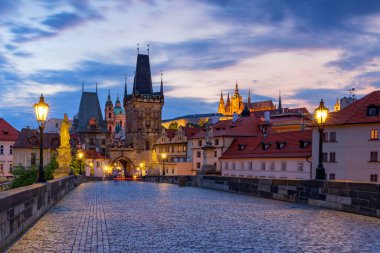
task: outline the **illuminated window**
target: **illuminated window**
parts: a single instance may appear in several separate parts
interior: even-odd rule
[[[376,129],[372,129],[370,133],[370,139],[373,140],[377,140],[378,138],[378,130]]]

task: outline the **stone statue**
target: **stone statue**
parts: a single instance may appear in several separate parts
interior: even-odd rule
[[[212,130],[212,124],[210,121],[206,126],[206,134],[205,132],[206,138],[206,145],[212,145],[212,141],[211,140],[213,135]]]
[[[70,139],[70,135],[69,131],[70,127],[70,123],[68,119],[67,114],[64,114],[64,119],[61,124],[60,133],[60,145],[58,149],[58,153],[57,160],[59,166],[54,173],[54,178],[58,178],[62,177],[67,176],[69,175],[70,167],[70,163],[72,159],[71,154]]]

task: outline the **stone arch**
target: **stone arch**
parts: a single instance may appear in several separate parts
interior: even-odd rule
[[[115,165],[116,164],[121,167],[121,171],[125,178],[126,177],[132,177],[134,172],[136,168],[132,160],[124,156],[119,156],[112,161],[111,166],[114,167]]]

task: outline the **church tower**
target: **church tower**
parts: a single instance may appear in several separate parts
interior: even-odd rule
[[[225,115],[232,115],[231,109],[231,105],[229,93],[228,93],[225,109]]]
[[[125,116],[129,118],[126,119],[125,138],[125,144],[127,148],[134,148],[138,152],[144,150],[151,150],[153,145],[156,141],[161,131],[162,108],[164,104],[163,84],[161,80],[160,92],[153,92],[149,55],[138,54],[137,58],[136,69],[133,86],[133,92],[128,96],[125,90],[124,101]]]
[[[108,96],[105,107],[105,118],[108,131],[112,133],[113,131],[114,133],[114,126],[115,128],[114,119],[114,107],[111,98],[110,94],[110,90],[108,90]]]
[[[231,114],[235,113],[240,114],[244,108],[243,102],[242,100],[242,96],[239,94],[238,83],[236,82],[234,95],[233,96],[231,99]]]
[[[336,112],[340,111],[340,107],[341,108],[339,99],[338,97],[334,106],[334,112]]]
[[[221,92],[220,100],[219,102],[218,113],[223,114],[224,116],[225,112],[225,106],[223,97],[223,93]]]

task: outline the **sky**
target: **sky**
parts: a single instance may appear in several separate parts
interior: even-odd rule
[[[272,99],[277,105],[279,89],[281,90],[283,107],[306,107],[312,112],[322,98],[326,101],[326,105],[332,109],[337,97],[349,96],[349,89],[354,88],[358,98],[380,87],[380,0],[348,0],[342,1],[320,0],[233,0],[229,1],[219,0],[180,1],[128,0],[0,0],[0,115],[18,129],[27,126],[37,126],[32,106],[43,92],[46,102],[50,105],[49,118],[62,118],[65,112],[71,118],[78,112],[83,81],[86,91],[94,91],[97,82],[100,105],[103,109],[109,89],[113,100],[123,95],[125,73],[130,93],[135,68],[138,42],[140,53],[147,53],[147,43],[150,49],[150,58],[154,90],[159,91],[160,73],[162,69],[165,97],[163,120],[189,114],[216,112],[221,91],[232,94],[236,81],[245,100],[250,88],[253,101]]]

